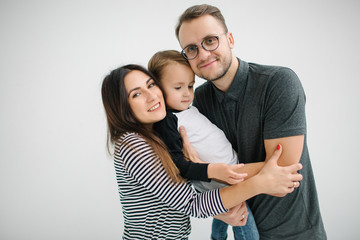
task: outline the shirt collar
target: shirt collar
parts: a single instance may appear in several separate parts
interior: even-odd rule
[[[238,90],[241,89],[245,86],[247,77],[248,75],[249,67],[248,63],[237,58],[239,65],[237,71],[233,80],[229,88],[226,92],[223,92],[216,88],[214,84],[212,82],[211,85],[215,92],[215,94],[219,102],[222,103],[225,97],[228,97],[234,100],[235,100],[239,99],[242,91]]]

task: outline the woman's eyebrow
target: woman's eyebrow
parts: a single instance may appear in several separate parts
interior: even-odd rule
[[[151,76],[146,82],[147,83],[151,80],[152,80]]]
[[[139,89],[140,89],[140,87],[136,87],[132,89],[131,89],[128,94],[128,98],[130,96],[131,92],[135,91]],[[147,85],[149,81],[153,79],[150,77],[146,82]]]

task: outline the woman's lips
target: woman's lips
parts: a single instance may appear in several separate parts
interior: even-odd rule
[[[150,112],[154,111],[160,107],[160,102],[158,103],[149,109],[148,112]]]

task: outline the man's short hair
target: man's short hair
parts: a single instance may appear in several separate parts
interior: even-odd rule
[[[175,33],[178,40],[179,40],[179,32],[180,28],[183,23],[197,18],[202,16],[209,15],[213,16],[215,18],[223,25],[225,32],[229,32],[226,25],[225,20],[222,14],[218,8],[207,4],[202,4],[200,5],[195,5],[186,9],[184,13],[179,17],[179,20],[175,30]]]

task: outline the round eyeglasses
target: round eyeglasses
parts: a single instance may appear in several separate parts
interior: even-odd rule
[[[219,46],[219,37],[227,33],[228,32],[226,32],[222,34],[217,36],[211,36],[204,38],[202,42],[200,44],[203,49],[207,51],[215,51]],[[185,59],[186,58],[188,60],[192,60],[196,58],[198,56],[199,50],[198,46],[194,44],[191,44],[182,49],[181,53]]]

